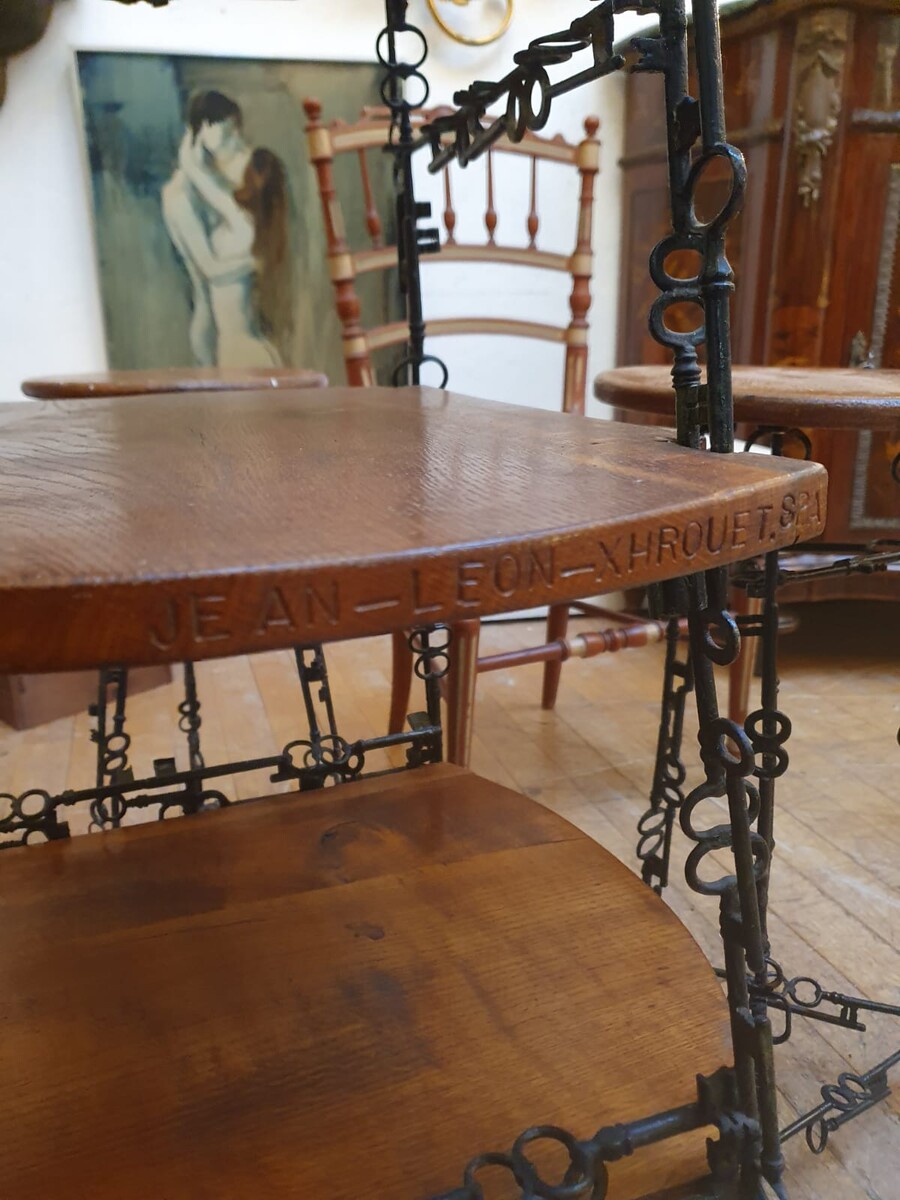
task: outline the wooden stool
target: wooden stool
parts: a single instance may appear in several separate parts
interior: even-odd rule
[[[254,391],[279,388],[313,388],[327,386],[327,377],[319,372],[302,368],[231,368],[197,367],[107,371],[78,375],[52,376],[27,379],[20,385],[24,394],[35,399],[58,400],[92,397],[106,397],[199,391]]]
[[[734,415],[742,436],[782,429],[788,433],[784,453],[791,455],[803,454],[804,430],[856,430],[864,436],[874,431],[893,431],[896,435],[896,455],[900,456],[900,371],[857,368],[793,368],[740,366],[733,368]],[[600,374],[595,381],[595,397],[624,414],[674,422],[674,397],[670,372],[662,366],[621,367]],[[784,601],[855,598],[894,600],[900,599],[900,564],[880,573],[828,578],[814,583],[788,584],[779,593]],[[884,539],[900,538],[900,483],[891,475],[900,459],[889,455],[884,462],[883,481],[878,490],[884,498],[885,516],[880,519]],[[741,723],[746,715],[752,672],[752,655],[744,652],[733,666],[729,717]],[[840,511],[851,509],[848,472],[836,476],[832,466],[828,504]],[[813,545],[803,547],[800,565],[811,566],[835,559],[835,552],[818,552]],[[831,532],[827,523],[821,538],[825,541],[838,540],[840,545],[856,545],[843,526]],[[741,612],[754,612],[754,603],[736,589],[735,602]]]
[[[732,382],[735,422],[754,427],[764,425],[784,428],[895,429],[900,427],[900,370],[858,368],[735,366],[732,371]],[[614,407],[634,412],[666,417],[674,422],[674,398],[670,371],[661,365],[611,368],[596,377],[594,391],[596,398]]]
[[[654,1115],[635,1155],[612,1167],[610,1197],[633,1200],[703,1174],[707,1097],[729,1060],[727,1003],[693,941],[658,898],[593,842],[531,801],[455,768],[426,765],[413,728],[409,772],[95,836],[9,849],[1,865],[0,996],[6,1123],[16,1131],[0,1161],[0,1194],[35,1200],[82,1191],[99,1200],[289,1197],[427,1196],[459,1187],[465,1163],[484,1150],[503,1150],[534,1122],[556,1122],[587,1139],[601,1126]],[[0,405],[0,609],[0,669],[14,671],[197,660],[456,621],[673,577],[816,534],[824,517],[824,472],[815,464],[759,456],[703,454],[624,426],[408,388],[172,394],[56,405]],[[76,796],[9,797],[0,835],[41,832]],[[433,684],[440,656],[423,644],[418,665]],[[132,784],[139,792],[176,786],[170,776]]]
[[[334,1200],[431,1196],[458,1185],[463,1164],[482,1146],[507,1147],[530,1121],[561,1123],[585,1136],[601,1126],[691,1101],[695,1072],[711,1073],[729,1057],[726,1008],[708,963],[680,922],[630,871],[574,827],[523,797],[453,766],[437,766],[302,797],[275,797],[237,809],[8,853],[0,870],[0,992],[3,1077],[18,1084],[3,1090],[0,1111],[16,1132],[0,1161],[0,1195],[29,1200],[84,1194],[95,1200],[168,1200],[324,1197]],[[688,1182],[706,1172],[702,1131],[654,1147],[614,1167],[618,1200],[644,1196],[653,1181]],[[103,1129],[102,1170],[95,1130]]]
[[[268,370],[261,368],[162,368],[153,370],[113,371],[79,375],[44,377],[25,380],[21,386],[25,396],[46,400],[65,400],[91,397],[136,396],[168,392],[257,390],[271,388],[305,388],[327,386],[327,377],[315,371],[299,368],[281,368]],[[94,672],[71,672],[64,674],[37,676],[20,675],[0,677],[0,719],[15,729],[26,729],[83,711],[97,699],[97,682]],[[170,668],[161,667],[137,668],[129,674],[128,689],[133,694],[167,684],[171,678]]]

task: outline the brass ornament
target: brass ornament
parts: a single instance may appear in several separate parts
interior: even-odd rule
[[[441,30],[452,39],[460,44],[476,47],[486,46],[500,39],[510,26],[513,14],[514,0],[505,0],[505,10],[500,22],[492,31],[484,35],[476,37],[465,35],[453,28],[441,15],[438,5],[446,0],[428,0],[428,7],[435,21]],[[465,8],[472,0],[448,0],[460,8]]]

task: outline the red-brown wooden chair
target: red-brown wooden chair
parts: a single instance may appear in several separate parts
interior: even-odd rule
[[[584,413],[588,348],[588,315],[591,299],[594,181],[599,169],[598,118],[586,118],[584,140],[572,145],[559,136],[546,139],[530,133],[518,144],[500,139],[486,155],[486,198],[483,242],[461,242],[457,237],[451,171],[444,171],[443,238],[440,253],[427,262],[519,265],[571,276],[568,324],[478,316],[426,318],[428,338],[464,334],[492,334],[536,339],[565,347],[565,363],[560,407],[567,412]],[[365,109],[358,123],[323,122],[320,102],[306,100],[308,151],[316,172],[324,219],[328,266],[341,327],[347,379],[352,386],[372,386],[376,381],[373,357],[380,351],[404,345],[409,337],[406,322],[396,321],[372,326],[365,323],[357,283],[360,277],[397,268],[397,247],[386,240],[368,153],[382,154],[391,128],[387,109]],[[478,656],[479,622],[464,621],[454,627],[454,665],[447,680],[447,758],[464,765],[469,759],[476,673],[504,666],[544,661],[542,707],[554,708],[563,661],[662,639],[662,625],[629,617],[628,627],[567,639],[570,606],[552,606],[547,620],[547,645],[488,658]],[[573,253],[553,253],[539,248],[538,169],[541,163],[563,164],[578,172],[580,179]],[[497,239],[498,219],[495,162],[498,155],[524,156],[531,165],[526,245],[502,245]],[[334,170],[335,159],[356,156],[360,173],[355,195],[363,198],[368,242],[359,249],[351,246]],[[412,659],[405,635],[395,634],[390,726],[394,733],[403,727],[408,706]],[[574,609],[618,618],[622,616],[589,605],[572,605]],[[415,114],[417,125],[429,121],[440,109]]]

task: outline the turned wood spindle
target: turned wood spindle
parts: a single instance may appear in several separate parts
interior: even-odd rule
[[[599,170],[599,142],[596,135],[600,124],[598,117],[590,116],[584,122],[585,137],[577,148],[576,163],[581,182],[580,188],[577,242],[572,259],[573,288],[569,298],[572,318],[566,332],[566,373],[564,395],[564,411],[584,413],[588,348],[588,315],[592,300],[590,284],[593,264],[592,239],[592,219],[595,178]]]
[[[529,237],[529,248],[535,248],[537,235],[539,227],[539,217],[537,209],[537,158],[532,158],[530,169],[530,206],[527,221],[527,229]]]
[[[451,177],[451,171],[448,167],[443,173],[444,193],[444,204],[443,221],[447,235],[445,245],[455,245],[455,230],[457,218],[453,207]]]
[[[486,158],[487,204],[485,215],[485,224],[488,236],[488,244],[494,245],[498,218],[494,203],[493,152],[488,151]]]
[[[365,220],[373,249],[383,247],[383,231],[382,222],[374,199],[365,148],[358,151],[358,155],[365,205]]]
[[[366,336],[361,324],[361,305],[355,285],[355,269],[347,239],[342,207],[334,184],[333,171],[334,150],[330,131],[321,122],[322,105],[314,99],[306,99],[303,106],[309,121],[306,128],[311,162],[317,174],[325,226],[329,275],[335,292],[336,306],[341,323],[348,382],[353,386],[373,386],[375,382]]]

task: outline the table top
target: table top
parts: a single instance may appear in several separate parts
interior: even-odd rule
[[[870,429],[900,428],[900,370],[885,369],[805,367],[735,366],[732,371],[735,420],[744,423],[839,429],[865,428]],[[602,373],[595,379],[595,394],[598,399],[615,407],[674,418],[674,396],[669,368],[662,366],[619,367]]]
[[[487,615],[621,589],[740,559],[820,533],[825,517],[825,470],[814,464],[750,455],[711,455],[677,446],[664,432],[481,401],[429,389],[321,389],[301,392],[172,395],[0,407],[0,670],[12,672],[202,659]]]
[[[281,796],[210,814],[4,852],[0,880],[0,1008],[2,1013],[0,1114],[8,1134],[0,1160],[0,1195],[18,1200],[207,1200],[323,1200],[417,1200],[461,1185],[463,1165],[479,1151],[505,1149],[532,1122],[559,1122],[585,1138],[602,1126],[694,1101],[696,1076],[731,1061],[726,1002],[704,956],[675,916],[637,877],[587,836],[536,803],[457,768],[440,766],[300,796]],[[648,1148],[611,1167],[611,1200],[628,1200],[705,1174],[704,1133]]]
[[[26,379],[20,387],[26,396],[38,399],[78,399],[88,397],[134,396],[170,392],[256,390],[262,389],[324,387],[329,383],[325,375],[313,370],[292,367],[264,368],[177,367],[133,370],[113,370],[83,374],[50,376]]]

